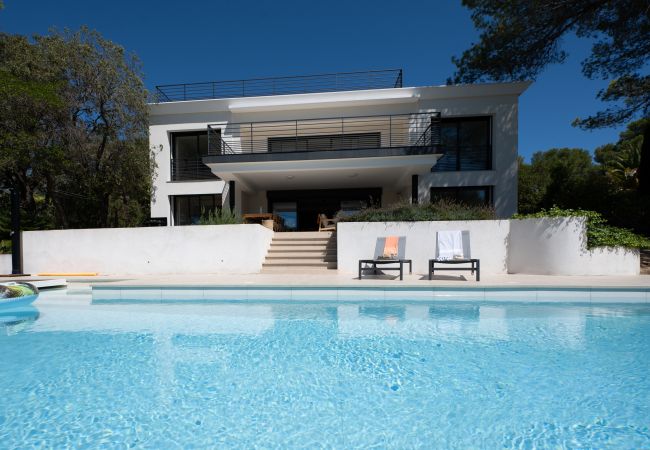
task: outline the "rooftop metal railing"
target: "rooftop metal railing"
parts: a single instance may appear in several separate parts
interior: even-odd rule
[[[401,88],[403,84],[403,69],[389,69],[358,72],[346,72],[311,75],[279,77],[193,83],[160,85],[156,86],[154,101],[159,103],[179,101],[260,96],[360,90],[370,89]]]
[[[440,113],[416,113],[412,114],[330,118],[282,121],[217,124],[208,125],[208,155],[302,152],[407,147],[435,147],[434,152],[440,144]]]

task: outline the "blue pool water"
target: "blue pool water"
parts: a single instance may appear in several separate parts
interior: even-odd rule
[[[296,448],[650,448],[650,305],[608,306],[399,302],[210,304],[90,305],[86,297],[47,292],[31,308],[0,320],[0,448]]]

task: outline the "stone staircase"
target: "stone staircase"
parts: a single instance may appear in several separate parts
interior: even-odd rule
[[[336,269],[337,261],[336,232],[275,232],[273,239],[262,268],[262,273],[320,272],[325,272],[330,269]]]

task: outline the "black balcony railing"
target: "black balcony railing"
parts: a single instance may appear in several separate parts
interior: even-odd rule
[[[154,101],[159,103],[179,101],[243,97],[280,95],[310,93],[392,88],[401,88],[403,83],[403,74],[402,69],[391,69],[371,71],[334,73],[313,75],[250,79],[181,84],[160,85],[156,87]]]
[[[171,162],[171,181],[178,181],[205,180],[216,179],[220,179],[215,175],[214,175],[210,168],[204,164],[200,159],[173,159]]]
[[[302,152],[407,147],[432,147],[435,151],[440,145],[440,113],[417,113],[411,114],[298,120],[266,122],[258,122],[208,125],[208,155]]]

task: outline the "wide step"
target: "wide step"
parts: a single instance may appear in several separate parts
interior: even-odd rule
[[[336,246],[314,245],[295,246],[283,245],[276,245],[272,244],[269,250],[269,253],[288,252],[294,253],[311,252],[325,252],[336,253]]]
[[[301,252],[297,253],[293,252],[270,252],[267,256],[266,260],[287,259],[291,259],[295,258],[304,259],[308,259],[331,260],[336,261],[336,253],[330,252],[331,253],[323,252]]]
[[[337,246],[335,233],[331,232],[286,232],[282,233],[275,233],[270,248],[263,266],[263,272],[274,271],[274,272],[304,270],[310,271],[336,269],[337,265]]]
[[[263,267],[272,266],[281,266],[292,267],[299,266],[322,267],[328,267],[335,263],[318,260],[309,260],[301,259],[303,260],[293,259],[280,259],[278,260],[267,260],[264,264],[263,262]]]

